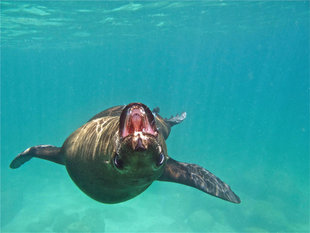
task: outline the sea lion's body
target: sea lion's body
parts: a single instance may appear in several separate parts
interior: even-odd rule
[[[240,199],[232,192],[228,186],[208,171],[196,165],[177,162],[169,157],[165,141],[168,137],[172,126],[181,122],[187,115],[177,116],[168,120],[161,117],[156,111],[152,113],[145,105],[135,103],[125,106],[116,106],[97,114],[68,137],[61,148],[50,146],[38,146],[29,148],[14,159],[11,165],[12,169],[18,167],[33,157],[41,158],[65,165],[70,176],[77,186],[90,197],[100,202],[107,203],[119,203],[130,199],[138,195],[146,189],[156,180],[176,182],[192,186],[210,194],[232,202],[239,203]]]
[[[122,109],[126,106],[117,106],[105,111],[98,116],[91,120],[71,134],[64,143],[62,147],[62,152],[65,157],[65,165],[69,174],[74,182],[87,194],[94,199],[106,203],[115,203],[125,201],[134,197],[142,192],[155,180],[160,177],[145,177],[137,179],[127,176],[116,171],[111,163],[112,157],[116,152],[117,148],[117,142],[120,140],[118,131],[119,127],[119,120]],[[161,133],[159,134],[161,145],[167,155],[167,150],[165,141]],[[158,127],[168,127],[168,125],[158,125]]]

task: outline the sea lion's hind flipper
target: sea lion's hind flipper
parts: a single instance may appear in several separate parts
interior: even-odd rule
[[[182,122],[186,117],[186,112],[182,112],[184,113],[181,113],[181,115],[177,114],[176,116],[171,116],[169,119],[165,118],[163,119],[165,123],[171,127]],[[160,109],[159,107],[155,107],[152,111],[156,116],[159,116]]]
[[[187,112],[183,112],[183,113],[180,114],[182,115],[177,114],[176,116],[172,116],[168,119],[166,118],[164,119],[166,123],[170,125],[170,127],[171,127],[182,122],[185,119],[187,114],[185,113]]]
[[[27,149],[23,152],[21,153],[11,162],[10,167],[14,169],[19,167],[29,160],[34,157],[43,159],[51,161],[60,164],[64,165],[64,160],[63,156],[60,151],[61,151],[61,148],[49,145],[39,145],[37,146],[31,147]]]
[[[222,181],[217,177],[210,172],[203,168],[195,164],[181,163],[170,158],[168,159],[163,175],[157,180],[175,182],[194,187],[200,190],[209,194],[234,203],[241,203],[240,199],[230,188],[227,184]]]
[[[156,107],[151,111],[155,114],[159,114],[160,110],[160,108],[158,107]]]

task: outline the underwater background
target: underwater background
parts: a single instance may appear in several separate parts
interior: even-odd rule
[[[1,1],[1,232],[309,232],[309,28],[309,1]],[[9,169],[9,164],[16,155],[32,145],[47,144],[60,146],[70,134],[97,113],[112,106],[131,103],[142,102],[151,108],[160,107],[160,113],[164,118],[186,111],[188,116],[183,123],[174,127],[167,142],[169,155],[176,160],[201,165],[226,182],[241,199],[241,204],[233,204],[211,196],[193,188],[179,184],[155,181],[145,192],[133,199],[123,203],[111,205],[99,203],[86,196],[71,180],[63,166],[39,159],[33,159],[16,170]]]

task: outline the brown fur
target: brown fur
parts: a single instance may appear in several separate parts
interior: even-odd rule
[[[117,171],[114,166],[112,161],[119,142],[119,116],[103,116],[105,117],[95,118],[78,129],[67,138],[62,147],[62,152],[65,157],[65,164],[69,174],[78,187],[91,197],[101,202],[110,203],[115,203],[130,199],[144,191],[150,184],[162,174],[163,169],[157,172],[152,176],[148,177],[129,177]],[[165,141],[163,136],[159,133],[157,142],[162,148],[167,158],[167,150]]]

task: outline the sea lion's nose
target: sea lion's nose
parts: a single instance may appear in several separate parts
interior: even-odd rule
[[[141,138],[138,138],[137,143],[135,147],[136,148],[132,148],[136,151],[145,151],[146,149],[146,147],[144,146]]]

